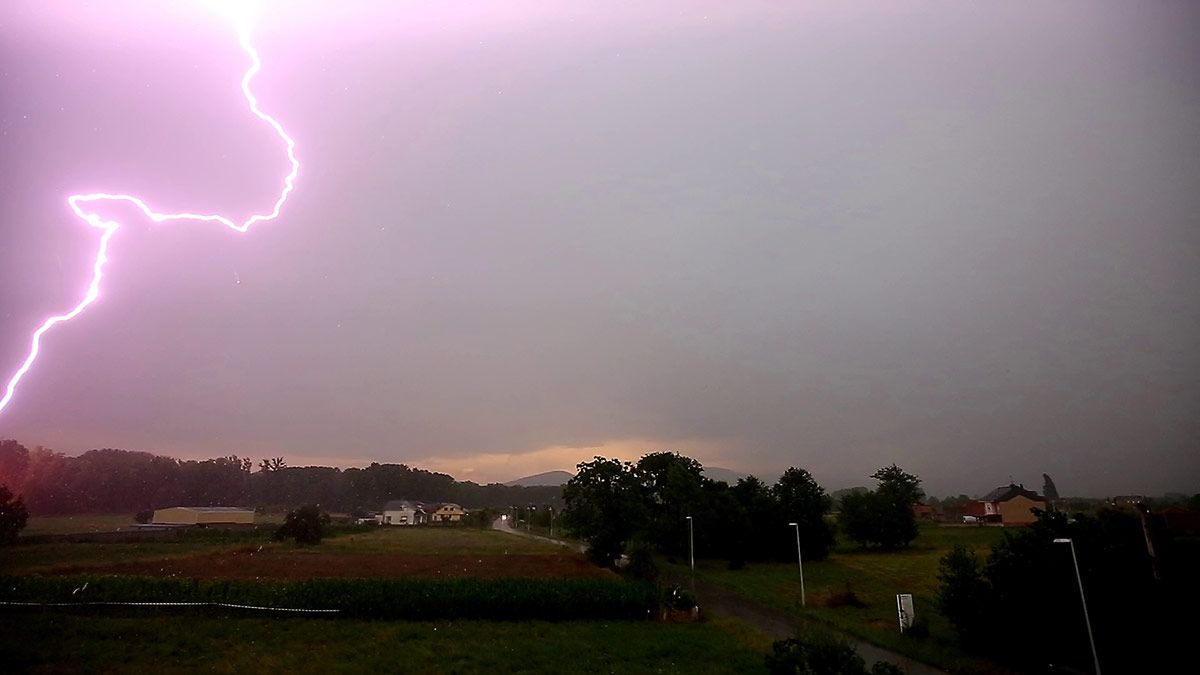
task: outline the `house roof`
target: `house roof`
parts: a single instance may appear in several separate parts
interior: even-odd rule
[[[981,501],[990,502],[1001,502],[1010,500],[1018,496],[1023,496],[1034,501],[1046,501],[1034,491],[1024,489],[1024,487],[1012,483],[1007,486],[1002,486],[993,490],[983,497]]]

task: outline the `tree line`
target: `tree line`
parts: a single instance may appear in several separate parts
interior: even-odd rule
[[[40,447],[30,450],[14,440],[0,440],[0,483],[19,496],[32,515],[135,512],[178,505],[215,506],[251,506],[271,510],[285,510],[301,504],[320,504],[325,510],[352,512],[378,510],[390,499],[406,498],[430,502],[451,501],[469,508],[505,508],[513,504],[560,504],[561,488],[554,486],[522,487],[457,481],[451,476],[401,464],[372,464],[364,468],[288,467],[284,458],[267,458],[258,462],[234,455],[203,460],[183,460],[148,453],[111,449],[92,450],[74,457]]]
[[[751,560],[793,560],[797,555],[797,529],[804,559],[825,559],[835,542],[835,526],[829,515],[833,500],[806,469],[791,467],[772,486],[751,475],[733,485],[707,478],[699,461],[673,452],[648,453],[635,463],[601,457],[578,465],[578,473],[563,489],[564,510],[561,521],[568,531],[587,542],[593,559],[605,565],[624,554],[653,550],[672,555],[687,555],[691,544],[697,557],[724,558],[734,567]],[[873,474],[880,487],[844,497],[839,522],[849,538],[864,547],[898,548],[907,546],[918,533],[911,506],[922,496],[918,478],[892,465]]]

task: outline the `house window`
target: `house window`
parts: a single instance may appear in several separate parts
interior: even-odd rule
[[[401,523],[407,523],[408,521],[408,517],[406,516],[400,516],[399,521]]]

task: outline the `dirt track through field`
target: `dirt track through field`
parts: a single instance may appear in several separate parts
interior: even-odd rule
[[[532,577],[547,578],[612,576],[611,572],[591,565],[580,556],[571,554],[449,555],[430,555],[393,553],[371,554],[328,553],[319,551],[287,551],[246,549],[182,558],[149,560],[101,565],[74,565],[55,568],[51,574],[108,574],[215,579],[265,579],[298,580],[313,578],[377,578],[381,577],[430,578],[484,577]]]

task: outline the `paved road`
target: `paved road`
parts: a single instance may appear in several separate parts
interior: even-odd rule
[[[493,521],[492,528],[495,530],[514,535],[541,541],[565,547],[582,553],[586,553],[586,545],[563,541],[539,535],[533,534],[527,531],[511,528],[507,522],[500,517]]]
[[[755,602],[725,588],[696,579],[696,588],[698,599],[705,612],[742,620],[776,640],[794,637],[803,626],[801,622],[784,612]],[[946,675],[945,672],[902,655],[841,634],[844,639],[854,646],[869,666],[877,661],[887,661],[903,667],[908,675]],[[541,536],[509,527],[507,522],[497,518],[493,523],[493,529],[506,533],[552,543],[584,552],[586,547]],[[823,630],[834,632],[826,626],[820,625]]]

